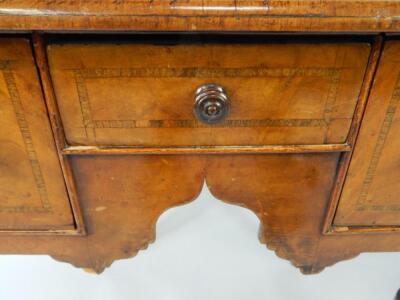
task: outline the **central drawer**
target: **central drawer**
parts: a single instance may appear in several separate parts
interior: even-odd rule
[[[68,144],[74,145],[165,147],[196,146],[292,145],[345,143],[348,134],[370,52],[370,45],[366,43],[353,43],[215,44],[194,44],[160,45],[131,43],[117,44],[98,43],[84,44],[52,44],[48,46],[48,57],[51,74]],[[197,119],[193,111],[195,93],[198,87],[212,83],[223,87],[230,102],[229,114],[224,120],[215,124],[207,124]]]

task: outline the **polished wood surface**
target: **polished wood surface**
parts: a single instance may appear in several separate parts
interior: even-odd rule
[[[93,146],[70,146],[62,150],[61,153],[67,155],[93,155],[91,154],[114,155],[118,154],[121,155],[125,154],[136,155],[155,155],[159,154],[170,155],[175,155],[179,154],[183,155],[192,154],[259,154],[282,153],[306,153],[341,152],[347,152],[351,151],[351,146],[347,144],[327,144],[325,145],[282,145],[260,146],[218,146],[188,147],[170,147],[166,148],[152,147],[143,148],[131,147],[111,147],[109,148]]]
[[[32,54],[29,39],[0,39],[0,201],[0,231],[32,231],[39,230],[46,231],[74,229],[74,223],[65,186],[50,127]]]
[[[0,253],[26,254],[48,254],[59,260],[69,262],[78,267],[91,269],[100,273],[115,260],[134,256],[138,251],[146,248],[155,238],[155,228],[158,217],[168,208],[187,203],[197,197],[205,181],[214,196],[226,202],[246,207],[251,210],[260,218],[261,224],[259,235],[261,241],[283,258],[288,259],[305,273],[315,273],[338,261],[351,258],[361,252],[386,251],[400,251],[400,235],[392,233],[369,235],[335,236],[326,236],[321,233],[322,224],[333,183],[339,154],[321,154],[285,155],[272,155],[183,156],[80,156],[72,157],[72,165],[77,183],[77,188],[87,229],[87,237],[63,236],[14,236],[0,235]]]
[[[364,227],[334,226],[333,222],[336,212],[339,200],[343,187],[345,179],[351,160],[354,151],[354,147],[358,136],[370,92],[381,57],[383,47],[385,42],[383,36],[377,36],[372,46],[371,53],[363,83],[360,93],[358,103],[355,112],[347,142],[350,147],[350,151],[342,153],[337,170],[336,180],[327,209],[325,219],[323,226],[323,233],[328,234],[358,233],[362,232],[364,233],[374,231],[384,231],[388,232],[393,230],[393,228],[384,227]]]
[[[34,161],[33,146],[52,202],[57,211],[50,215],[23,211],[0,212],[0,254],[48,254],[55,258],[95,272],[101,272],[115,260],[131,257],[155,240],[156,221],[165,210],[195,200],[205,183],[217,199],[251,209],[260,220],[259,239],[281,257],[289,260],[304,273],[317,273],[325,267],[363,252],[400,251],[400,240],[396,198],[398,170],[397,81],[400,68],[398,41],[385,41],[381,35],[371,46],[352,35],[346,43],[328,37],[319,43],[217,44],[152,45],[146,44],[86,43],[83,35],[75,45],[63,33],[56,36],[65,43],[54,43],[55,37],[50,37],[49,53],[40,33],[35,33],[32,46],[26,38],[0,39],[0,61],[4,60],[0,74],[0,204],[7,203],[11,191],[30,194],[32,204],[38,181],[31,181],[38,174],[23,166]],[[279,128],[272,126],[252,128],[250,133],[242,126],[221,127],[204,125],[184,127],[185,135],[172,126],[150,126],[143,128],[112,128],[111,132],[85,136],[95,122],[104,118],[119,125],[121,121],[143,120],[139,124],[171,124],[151,120],[195,120],[192,112],[194,88],[203,83],[194,75],[215,67],[242,71],[250,69],[281,70],[283,76],[260,78],[256,76],[233,81],[230,76],[208,77],[204,79],[222,79],[232,101],[230,118],[257,120],[264,116],[272,120],[317,119],[328,115],[324,132],[319,127]],[[337,88],[335,101],[328,111],[323,109],[332,97],[329,82],[318,74],[335,74],[339,69],[341,76],[336,78]],[[192,76],[171,78],[155,75],[185,67]],[[76,83],[75,73],[83,74],[89,102],[79,101],[82,85]],[[365,207],[359,210],[356,200],[362,189],[361,181],[368,184]],[[182,80],[170,90],[167,80]],[[12,204],[20,205],[24,195],[17,195]],[[82,110],[94,118],[87,123]],[[373,178],[369,181],[371,161],[374,167]],[[48,1],[49,11],[54,3]],[[17,89],[8,87],[14,82]]]
[[[144,146],[148,147],[203,146],[340,144],[346,141],[371,48],[367,43],[351,44],[333,44],[328,42],[320,44],[200,44],[172,45],[125,44],[121,45],[95,44],[49,45],[48,50],[49,64],[68,144],[88,146]],[[195,90],[206,83],[215,83],[223,87],[230,99],[230,113],[224,121],[216,124],[203,124],[193,114]]]
[[[118,31],[125,30],[148,31],[252,31],[292,31],[366,32],[377,31],[396,32],[400,31],[400,2],[396,0],[300,0],[196,0],[176,0],[172,1],[160,0],[140,0],[136,1],[120,0],[85,1],[25,0],[16,1],[10,0],[2,0],[0,10],[0,29],[7,30],[101,30]]]
[[[386,43],[368,103],[363,121],[343,190],[335,219],[335,224],[340,226],[359,225],[357,226],[400,225],[400,201],[399,197],[400,187],[398,183],[400,176],[400,143],[398,137],[400,133],[400,113],[398,107],[400,100],[400,42],[394,41]]]
[[[75,228],[72,230],[62,232],[58,231],[57,234],[74,235],[84,235],[86,234],[84,222],[78,197],[76,191],[74,180],[69,159],[63,155],[62,150],[65,146],[66,142],[62,124],[57,105],[55,99],[53,86],[48,67],[45,42],[42,35],[35,33],[32,36],[32,48],[39,75],[39,79],[41,84],[44,98],[47,109],[48,116],[53,132],[54,140],[65,182],[75,223]]]
[[[330,193],[334,180],[335,170],[339,154],[305,154],[307,155],[209,156],[79,156],[71,158],[88,233],[86,238],[66,237],[29,239],[30,251],[46,251],[59,259],[69,261],[80,267],[88,267],[100,272],[114,260],[134,255],[137,251],[146,247],[155,237],[155,224],[160,214],[170,207],[186,203],[197,197],[205,181],[213,195],[224,201],[244,206],[254,211],[261,221],[260,238],[281,255],[294,261],[297,266],[310,269],[314,263],[319,236],[319,222]],[[1,251],[14,251],[20,237],[0,238],[2,244]]]

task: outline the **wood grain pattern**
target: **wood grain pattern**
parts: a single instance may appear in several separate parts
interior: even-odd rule
[[[71,157],[78,194],[80,198],[88,233],[87,237],[66,237],[60,236],[54,239],[44,237],[26,238],[23,248],[20,243],[21,237],[12,237],[0,238],[2,252],[35,251],[42,251],[62,260],[67,260],[80,267],[91,268],[99,272],[111,264],[113,260],[131,256],[154,240],[156,220],[163,211],[170,207],[188,202],[196,198],[205,180],[213,195],[225,201],[245,206],[254,211],[261,220],[262,226],[261,234],[262,240],[285,257],[291,259],[299,266],[312,265],[312,258],[316,256],[319,226],[317,222],[329,197],[339,154],[310,154],[306,155],[208,156],[85,156]]]
[[[37,230],[74,229],[74,224],[64,183],[56,153],[45,106],[43,100],[28,40],[22,39],[0,39],[0,188],[0,230]]]
[[[114,260],[131,257],[154,240],[156,222],[160,214],[170,207],[187,203],[196,198],[205,180],[212,194],[226,202],[250,208],[261,220],[259,238],[281,257],[288,259],[305,273],[315,273],[338,261],[350,258],[364,251],[400,251],[400,238],[398,234],[390,233],[370,235],[336,236],[326,236],[321,233],[322,224],[334,180],[339,153],[326,154],[193,156],[77,156],[71,158],[79,196],[87,227],[88,235],[83,237],[63,236],[52,237],[46,236],[0,236],[0,253],[27,254],[49,254],[59,260],[72,263],[78,267],[91,269],[100,272],[110,265]]]
[[[400,60],[398,55],[400,48],[400,42],[386,42],[383,54],[373,87],[352,159],[335,219],[335,224],[341,226],[357,225],[361,226],[394,225],[399,225],[400,203],[398,197],[399,188],[398,179],[400,175],[399,168],[399,140],[397,136],[400,131],[399,122],[400,82]]]
[[[19,1],[7,0],[2,0],[0,11],[0,29],[7,30],[114,30],[156,31],[219,31],[223,30],[238,31],[326,31],[335,32],[351,31],[355,32],[388,31],[395,32],[400,30],[400,23],[398,17],[400,13],[400,5],[398,0],[366,0],[362,1],[356,0],[268,0],[176,0],[172,1],[156,0],[142,0],[138,1],[118,0],[91,1],[23,0]]]
[[[133,155],[157,155],[161,154],[166,155],[177,155],[200,154],[259,154],[282,153],[313,153],[336,152],[348,152],[351,150],[351,146],[347,144],[327,144],[325,145],[289,145],[253,146],[226,146],[178,147],[167,147],[161,148],[151,147],[147,148],[139,147],[120,147],[116,148],[108,147],[84,146],[70,146],[62,150],[61,153],[65,155],[92,155],[96,154],[107,155],[122,155],[126,154]]]
[[[62,150],[66,144],[64,132],[57,105],[56,104],[53,87],[48,68],[45,45],[45,43],[42,36],[36,33],[32,35],[33,52],[39,75],[49,118],[54,138],[56,150],[57,150],[65,182],[76,227],[73,231],[63,232],[58,231],[57,234],[82,235],[86,234],[84,222],[76,192],[75,185],[69,160],[67,157],[62,154]],[[54,232],[49,233],[54,235]]]
[[[53,141],[28,41],[19,39],[3,39],[0,43],[0,125],[0,145],[12,144],[25,151],[29,158],[26,170],[38,178],[29,182],[29,187],[42,187],[41,175],[47,184],[46,190],[51,207],[61,211],[51,215],[43,226],[46,215],[35,216],[34,212],[0,213],[0,224],[9,231],[16,229],[18,235],[0,234],[0,254],[48,254],[59,260],[69,262],[79,267],[101,272],[115,260],[131,257],[155,239],[155,228],[158,217],[168,208],[188,203],[197,197],[205,182],[216,199],[249,208],[260,218],[259,239],[281,257],[289,260],[305,273],[315,273],[336,262],[353,257],[362,252],[400,251],[397,202],[398,155],[398,79],[400,75],[399,42],[387,42],[375,81],[357,142],[357,133],[380,52],[379,42],[375,44],[370,57],[368,72],[364,72],[369,54],[369,47],[362,44],[300,46],[295,49],[286,45],[273,52],[277,66],[240,66],[242,80],[267,74],[271,78],[283,78],[284,84],[278,86],[276,94],[293,90],[286,99],[296,99],[294,95],[306,85],[308,76],[320,85],[304,94],[317,98],[311,108],[321,104],[320,115],[308,119],[333,121],[340,112],[349,123],[339,127],[340,143],[336,144],[329,133],[320,143],[304,145],[305,135],[299,136],[302,144],[283,143],[291,137],[282,132],[274,138],[282,145],[259,145],[253,148],[245,142],[241,145],[219,143],[213,146],[194,146],[191,140],[167,148],[163,142],[157,147],[105,147],[101,145],[73,146],[66,145],[62,123],[57,108],[61,98],[55,99],[47,67],[43,44],[36,34],[35,50],[56,146]],[[170,69],[162,66],[143,68],[131,65],[131,56],[116,59],[119,68],[113,68],[109,50],[82,58],[71,49],[68,53],[78,65],[61,71],[69,74],[63,85],[74,84],[70,91],[58,83],[68,97],[61,109],[62,114],[77,105],[83,132],[100,119],[102,126],[109,124],[113,133],[121,129],[113,118],[97,119],[93,115],[115,113],[109,107],[101,89],[108,84],[98,84],[97,80],[118,80],[111,92],[124,81],[120,78],[156,79],[162,81],[171,76],[185,80],[197,74],[203,79],[210,75],[231,80],[226,74],[236,74],[233,56],[225,61],[214,52],[204,62],[203,73],[181,68]],[[347,180],[351,180],[350,192],[362,189],[361,181],[369,183],[363,211],[358,209],[356,197],[342,198],[334,225],[340,229],[346,229],[349,223],[339,221],[340,210],[353,211],[350,225],[363,229],[352,235],[323,235],[324,219],[331,204],[332,194],[343,171],[343,157],[350,157],[355,144],[354,157]],[[179,125],[190,131],[204,129],[187,117],[182,124],[170,110],[171,118],[135,118],[127,120],[145,120],[134,128],[124,128],[129,132],[135,130],[180,130]],[[74,208],[82,213],[77,221],[86,224],[87,235],[77,236],[37,234],[48,228],[53,233],[75,229],[61,170],[56,154],[58,149]],[[11,175],[18,170],[12,162],[19,161],[18,151],[9,151],[7,147],[0,148],[0,169],[9,164],[5,172],[0,172],[0,195],[7,193]],[[89,101],[83,104],[89,126],[84,126],[78,94],[86,89]],[[105,103],[93,110],[91,92],[86,81],[93,81],[93,89]],[[242,130],[241,122],[234,121],[227,127],[213,127],[212,130]],[[255,121],[259,109],[252,109],[243,124],[247,126]],[[54,200],[50,191],[58,184],[62,185],[63,196]],[[377,228],[375,234],[362,234],[365,226]],[[225,65],[222,75],[214,66],[215,61]],[[295,115],[305,107],[302,101],[291,113]],[[58,224],[67,213],[72,223]],[[336,78],[336,89],[329,89],[331,78]],[[275,130],[287,121],[276,127],[267,122],[261,125]],[[347,97],[345,102],[342,97],[331,97],[334,92]],[[154,106],[149,106],[144,115],[152,113]],[[239,60],[245,63],[249,49]],[[85,85],[75,84],[76,75]],[[232,141],[232,136],[225,134],[224,141]],[[292,106],[287,104],[282,111],[289,112]],[[10,137],[11,143],[5,143],[3,136]],[[42,168],[40,177],[35,160]],[[361,165],[358,170],[352,171],[356,163]],[[69,97],[76,86],[75,98]],[[250,55],[247,62],[259,56]],[[18,173],[14,178],[27,178]],[[48,2],[50,11],[55,3]],[[59,64],[69,62],[60,58]],[[184,62],[177,54],[177,61]],[[86,47],[78,46],[79,52]],[[317,90],[327,86],[326,91]]]
[[[336,182],[331,195],[331,199],[328,206],[323,227],[323,232],[326,234],[336,234],[365,232],[365,230],[372,231],[380,231],[384,228],[371,227],[358,227],[334,226],[333,222],[341,193],[342,191],[346,175],[348,171],[351,160],[354,150],[354,146],[357,140],[365,110],[376,73],[380,60],[384,44],[384,40],[383,36],[377,36],[372,48],[365,76],[363,82],[358,101],[347,142],[350,147],[350,151],[343,153],[340,159],[337,174]],[[385,231],[392,231],[394,228],[385,228]]]
[[[319,144],[342,143],[346,140],[367,63],[369,52],[369,44],[328,44],[294,44],[220,45],[216,44],[163,46],[130,44],[118,45],[93,44],[89,45],[52,45],[48,48],[50,68],[67,140],[70,145],[125,146],[155,147],[160,146],[209,146]],[[194,92],[199,85],[214,82],[223,85],[231,99],[231,113],[223,123],[212,125],[201,124],[193,115]]]

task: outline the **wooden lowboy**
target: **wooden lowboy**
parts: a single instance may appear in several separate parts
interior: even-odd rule
[[[0,5],[0,254],[47,254],[80,267],[100,272],[117,259],[132,257],[155,239],[155,222],[166,209],[195,200],[205,182],[216,199],[250,208],[260,219],[260,240],[281,257],[289,260],[305,273],[315,273],[336,262],[353,257],[362,252],[400,251],[400,141],[400,44],[399,1],[317,1],[222,1],[67,1],[4,1]]]

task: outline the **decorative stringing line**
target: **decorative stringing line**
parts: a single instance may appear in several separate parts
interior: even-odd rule
[[[400,206],[395,204],[389,205],[384,205],[366,204],[361,204],[361,205],[356,207],[356,210],[359,211],[371,210],[374,211],[388,211],[395,212],[400,211]]]
[[[122,68],[118,69],[102,68],[96,68],[94,69],[73,69],[74,75],[86,137],[95,140],[95,129],[103,129],[107,128],[122,129],[145,128],[172,128],[231,127],[327,127],[331,118],[331,115],[336,98],[337,90],[337,86],[340,80],[341,70],[333,68],[282,68],[278,69],[264,68]],[[171,77],[184,78],[252,77],[294,77],[296,76],[314,76],[327,77],[331,78],[331,83],[325,107],[323,119],[272,119],[250,120],[227,120],[221,124],[213,125],[204,125],[194,120],[93,120],[91,113],[89,97],[88,92],[86,88],[85,79],[123,78],[141,78],[150,77],[167,78]]]
[[[75,81],[77,89],[78,96],[80,104],[81,113],[87,139],[88,139],[90,135],[92,140],[95,136],[95,135],[92,117],[91,112],[90,104],[88,96],[87,87],[86,89],[85,79],[82,73],[78,71],[74,72],[75,77]],[[90,128],[93,128],[91,131]]]
[[[250,120],[227,120],[218,124],[204,124],[196,120],[94,120],[90,127],[90,128],[103,129],[112,129],[110,128],[119,129],[149,128],[207,128],[214,127],[212,128],[251,127],[322,127],[326,125],[325,120],[317,119],[258,119],[254,120],[248,119]]]
[[[0,206],[0,212],[16,213],[21,212],[51,213],[51,205],[48,198],[47,190],[44,179],[34,146],[28,123],[26,120],[24,111],[21,102],[19,93],[16,85],[14,76],[10,66],[10,62],[4,61],[0,61],[0,71],[2,71],[7,88],[21,134],[25,147],[30,165],[31,165],[33,176],[37,190],[39,194],[42,205],[41,207],[31,206],[4,207]]]
[[[341,72],[335,72],[331,77],[331,83],[325,107],[324,114],[324,120],[326,125],[325,138],[324,143],[328,142],[329,127],[330,121],[331,123],[332,115],[337,96],[338,88],[340,81],[341,76]]]
[[[328,94],[326,107],[324,113],[324,119],[328,125],[330,122],[331,118],[338,91],[338,87],[340,82],[341,73],[339,72],[334,72],[331,76],[331,85]]]
[[[365,177],[364,178],[361,190],[356,204],[357,206],[357,210],[371,210],[380,211],[385,210],[396,211],[400,211],[400,205],[377,205],[366,203],[369,190],[374,178],[376,171],[378,167],[379,161],[383,151],[387,137],[390,131],[394,116],[397,110],[400,100],[400,73],[399,73],[394,90],[393,89],[392,97],[388,105],[383,122],[381,126],[377,141],[374,148]]]
[[[152,77],[163,78],[176,77],[180,78],[185,77],[191,78],[230,77],[281,77],[304,76],[314,76],[329,77],[337,75],[340,71],[334,68],[282,68],[276,69],[259,67],[261,68],[199,68],[195,67],[189,68],[166,68],[157,67],[153,68],[105,68],[83,69],[72,70],[81,75],[84,79],[107,78],[139,78]]]

